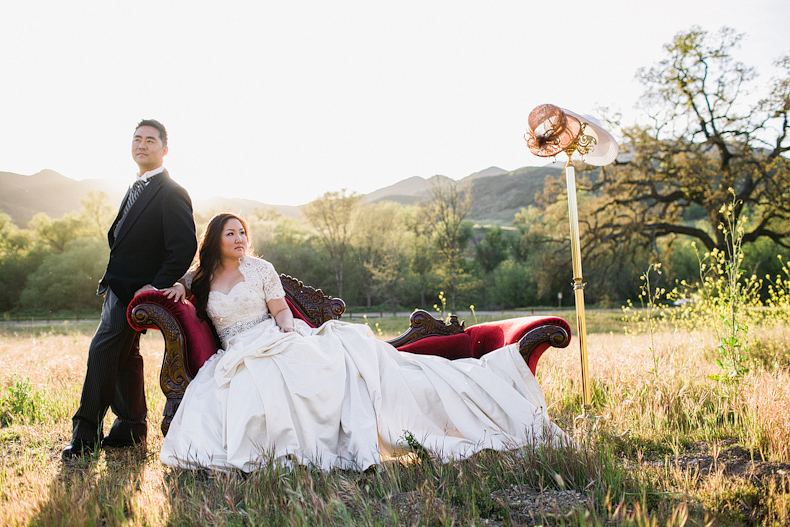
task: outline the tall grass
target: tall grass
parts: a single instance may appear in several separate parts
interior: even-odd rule
[[[288,470],[272,463],[249,475],[180,470],[164,467],[157,459],[162,440],[157,428],[164,401],[157,382],[163,347],[160,334],[149,331],[142,340],[150,421],[149,440],[145,448],[105,450],[92,459],[64,464],[59,453],[70,437],[71,414],[76,410],[92,325],[0,329],[0,524],[5,525],[527,525],[705,525],[714,520],[727,525],[782,525],[790,521],[790,475],[781,474],[790,462],[790,372],[788,327],[780,316],[742,309],[749,321],[743,334],[749,367],[735,382],[718,381],[721,333],[710,325],[685,323],[695,311],[721,324],[702,300],[690,306],[667,308],[654,301],[650,327],[645,325],[646,309],[631,311],[640,315],[624,322],[608,312],[589,312],[591,332],[588,343],[594,412],[605,417],[596,432],[578,437],[575,448],[539,447],[507,452],[485,451],[467,460],[442,464],[420,450],[403,462],[392,461],[362,473],[338,471],[325,473],[298,466]],[[554,421],[570,433],[582,403],[577,343],[567,349],[550,351],[542,357],[537,376]],[[722,458],[733,444],[746,451],[754,469],[774,468],[770,478],[733,474]],[[715,460],[708,470],[685,460],[704,454]],[[379,334],[388,339],[406,326],[401,319],[397,329]],[[788,282],[774,281],[777,292]],[[774,302],[787,302],[778,292]]]

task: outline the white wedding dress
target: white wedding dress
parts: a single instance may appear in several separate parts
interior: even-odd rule
[[[408,452],[407,433],[444,462],[465,458],[483,449],[511,449],[567,436],[547,418],[545,400],[530,370],[513,344],[490,353],[479,359],[448,360],[438,357],[403,353],[373,336],[368,326],[332,320],[315,329],[296,319],[297,332],[282,333],[267,310],[266,300],[285,297],[279,278],[270,262],[246,256],[239,267],[245,279],[227,294],[211,291],[207,311],[221,338],[223,349],[205,363],[188,387],[163,443],[161,459],[167,465],[189,468],[239,469],[248,472],[269,461],[287,464],[295,462],[327,470],[337,468],[363,470],[386,459]]]

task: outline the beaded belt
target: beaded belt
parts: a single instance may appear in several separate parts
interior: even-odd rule
[[[238,323],[218,333],[219,337],[223,342],[241,332],[253,327],[258,324],[271,317],[271,314],[267,314],[245,322]]]

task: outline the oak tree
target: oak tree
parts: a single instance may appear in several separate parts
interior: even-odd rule
[[[731,238],[720,226],[727,225],[727,214],[743,228],[743,243],[747,244],[765,236],[783,247],[790,247],[790,164],[786,155],[790,145],[788,134],[788,114],[790,110],[790,54],[776,61],[779,73],[766,85],[757,84],[755,70],[734,59],[734,54],[743,36],[726,27],[713,34],[694,27],[677,35],[665,48],[667,56],[657,64],[639,71],[637,75],[646,88],[641,102],[643,121],[622,129],[621,153],[615,165],[589,173],[591,187],[601,198],[592,209],[588,218],[590,232],[599,241],[619,241],[634,235],[641,238],[645,246],[654,245],[659,237],[682,235],[698,240],[708,250],[718,249],[728,255]]]

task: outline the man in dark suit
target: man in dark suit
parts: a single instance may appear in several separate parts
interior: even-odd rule
[[[99,284],[98,294],[105,294],[100,324],[89,347],[86,375],[79,408],[73,418],[73,439],[63,451],[64,459],[83,456],[96,451],[98,446],[129,446],[145,442],[147,435],[147,410],[145,400],[142,357],[139,352],[139,334],[130,327],[126,318],[126,307],[133,297],[145,291],[169,287],[186,272],[194,257],[197,245],[191,200],[187,192],[170,178],[163,165],[163,158],[168,153],[166,129],[156,120],[143,120],[138,124],[133,137],[132,156],[139,168],[134,184],[130,188],[108,233],[110,256],[105,273]],[[117,417],[108,434],[103,437],[102,422],[109,407]]]

